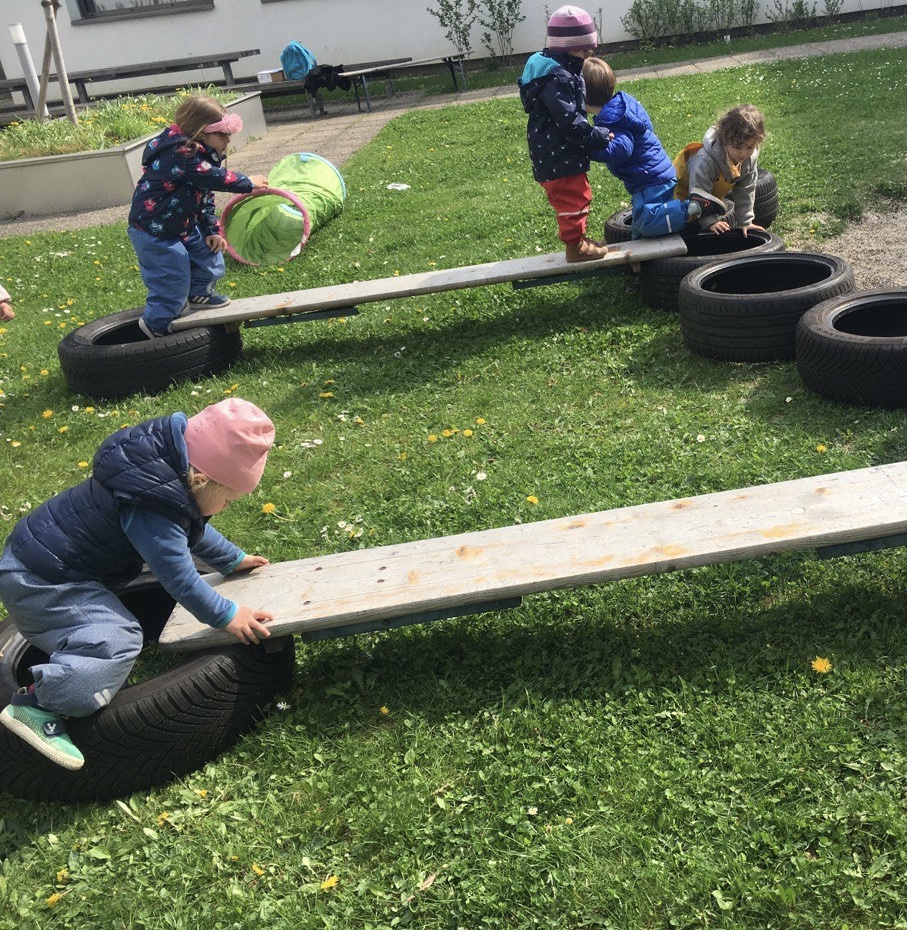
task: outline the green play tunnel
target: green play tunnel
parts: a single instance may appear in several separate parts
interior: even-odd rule
[[[279,161],[268,175],[269,188],[235,197],[225,207],[221,221],[227,252],[238,261],[250,264],[271,264],[284,262],[296,257],[305,246],[312,232],[322,227],[342,211],[346,195],[346,185],[338,169],[326,159],[311,153],[296,153]]]

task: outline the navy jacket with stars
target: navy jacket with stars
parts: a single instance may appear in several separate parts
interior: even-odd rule
[[[192,143],[181,133],[178,126],[172,125],[149,142],[143,154],[143,174],[134,192],[128,224],[163,239],[185,239],[198,227],[203,238],[221,231],[215,213],[213,191],[228,191],[236,193],[249,193],[253,188],[253,182],[243,174],[221,167],[221,156],[211,147],[202,143]]]
[[[589,123],[585,106],[585,85],[582,75],[583,59],[574,56],[546,49],[530,57],[518,82],[523,107],[528,115],[527,137],[534,178],[540,182],[587,172],[590,166],[590,154],[608,146],[609,133],[606,128],[593,126]]]

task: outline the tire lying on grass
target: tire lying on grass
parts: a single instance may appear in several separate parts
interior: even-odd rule
[[[282,637],[265,647],[235,645],[192,654],[187,661],[157,676],[122,689],[107,707],[88,717],[68,720],[69,733],[87,759],[79,771],[63,770],[5,728],[0,726],[0,790],[27,800],[72,803],[104,801],[156,786],[196,770],[232,746],[263,715],[263,709],[277,694],[289,688],[294,670],[294,638]],[[12,691],[31,682],[29,667],[47,660],[23,638],[8,619],[0,624],[0,704],[4,705]],[[175,603],[156,581],[128,589],[120,598],[140,621],[147,641],[156,639]]]
[[[795,353],[795,333],[800,317],[813,306],[827,299],[852,292],[855,286],[852,266],[843,258],[807,252],[785,252],[734,258],[709,264],[690,273],[681,282],[679,293],[680,328],[685,344],[695,353],[712,358],[729,361],[753,362],[792,358]]]
[[[771,172],[761,169],[757,169],[757,178],[754,196],[754,223],[767,229],[777,216],[779,205],[779,198],[776,178]]]
[[[74,330],[65,336],[58,348],[60,364],[70,390],[90,398],[115,400],[137,393],[158,393],[177,382],[196,379],[226,371],[238,358],[243,347],[240,331],[229,332],[222,326],[197,327],[149,340],[137,326],[144,308],[134,308],[97,319]]]
[[[631,241],[632,208],[620,209],[605,220],[604,239],[607,244]]]
[[[704,233],[686,237],[687,255],[650,260],[642,263],[639,275],[640,294],[645,304],[656,309],[676,310],[678,306],[678,295],[680,283],[687,274],[707,264],[740,254],[755,255],[782,252],[786,247],[781,238],[770,232],[750,231],[745,237],[740,230],[732,230],[724,234]]]
[[[795,348],[798,371],[805,385],[811,390],[829,399],[857,405],[895,408],[907,406],[907,287],[865,291],[826,300],[807,311],[800,319],[796,331]]]

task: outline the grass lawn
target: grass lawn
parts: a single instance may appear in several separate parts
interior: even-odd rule
[[[0,819],[0,930],[43,928],[337,928],[600,928],[604,930],[905,930],[905,660],[904,551],[897,549],[821,562],[810,552],[530,597],[521,609],[298,648],[296,688],[236,749],[183,781],[118,803],[69,807],[3,798]],[[499,286],[366,306],[358,318],[248,330],[241,362],[224,376],[107,406],[68,393],[55,354],[61,335],[80,323],[142,302],[144,294],[124,228],[114,227],[0,239],[0,268],[19,315],[0,330],[1,532],[51,494],[81,479],[96,445],[114,428],[177,409],[191,414],[232,392],[260,404],[277,423],[278,440],[261,487],[217,518],[217,526],[248,550],[284,560],[900,461],[905,455],[905,414],[833,404],[805,390],[791,361],[755,365],[708,362],[683,348],[675,315],[645,308],[632,275],[518,291]],[[343,168],[350,195],[343,215],[315,235],[300,258],[277,268],[229,267],[225,287],[239,297],[552,251],[558,248],[550,209],[530,174],[519,101],[512,98],[401,116]],[[700,136],[718,112],[745,99],[764,109],[770,134],[761,163],[778,177],[782,205],[774,232],[822,238],[905,192],[903,51],[877,51],[625,85],[646,104],[669,153]],[[620,206],[623,190],[601,169],[593,169],[595,225]],[[817,656],[831,661],[826,674],[811,668]]]

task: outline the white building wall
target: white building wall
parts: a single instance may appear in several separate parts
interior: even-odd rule
[[[402,57],[423,58],[443,56],[454,51],[437,20],[426,11],[433,0],[283,0],[264,4],[258,0],[215,0],[214,10],[72,24],[67,5],[73,0],[64,0],[58,15],[58,27],[67,70],[77,71],[164,59],[257,48],[262,54],[242,60],[233,66],[236,77],[253,77],[257,71],[279,67],[279,52],[293,39],[310,48],[320,63],[337,65]],[[0,62],[6,77],[21,77],[22,69],[6,24],[22,23],[36,69],[40,72],[45,32],[44,12],[38,0],[1,0]],[[546,18],[560,3],[523,0],[522,11],[526,18],[514,32],[514,52],[535,52],[544,45]],[[605,0],[601,7],[592,2],[585,7],[604,26],[600,41],[607,43],[629,39],[620,21],[633,0]],[[841,12],[878,8],[888,5],[888,0],[844,0]],[[482,27],[474,27],[473,56],[479,58],[487,54],[481,42]],[[197,81],[223,76],[218,70],[198,73]],[[172,76],[162,76],[158,83],[167,84]],[[105,84],[105,92],[117,87]],[[761,0],[763,10],[770,0]],[[158,80],[145,78],[144,84]]]

